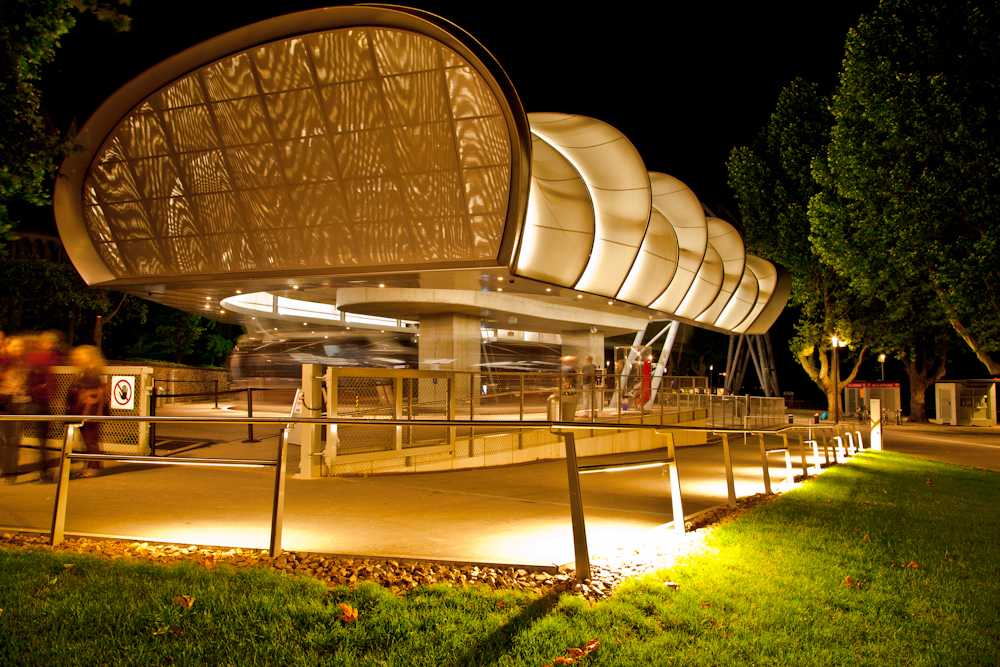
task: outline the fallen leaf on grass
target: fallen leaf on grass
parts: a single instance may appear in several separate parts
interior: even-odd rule
[[[870,501],[858,501],[859,504],[870,504]]]
[[[153,632],[153,636],[165,635],[171,628],[168,626],[162,626],[164,627],[159,627]]]
[[[194,597],[185,595],[180,595],[182,596],[174,597],[172,600],[174,604],[187,608],[191,608],[195,599]]]
[[[216,563],[215,555],[210,553],[205,557],[203,564],[206,569],[211,569],[215,567]]]
[[[915,563],[916,562],[911,560],[905,567],[908,568],[916,568],[919,566]]]
[[[711,606],[711,603],[709,602],[704,602],[699,605],[703,608],[706,608]]]
[[[863,538],[863,541],[869,541],[869,537],[867,533]]]
[[[75,564],[71,563],[63,563],[63,568],[67,570],[74,568]]]
[[[860,584],[853,581],[850,575],[848,575],[845,579],[843,584],[849,587],[855,587],[859,589],[860,589]]]
[[[679,589],[679,584],[676,583],[671,581],[667,581],[663,583],[666,587],[677,590]]]
[[[358,610],[345,603],[339,603],[339,607],[342,613],[338,614],[336,618],[345,624],[352,623],[357,620]]]
[[[930,486],[934,486],[932,479],[927,479],[926,481],[926,485]]]
[[[554,665],[570,665],[575,663],[588,655],[597,649],[600,645],[599,640],[595,638],[585,643],[583,647],[579,648],[567,648],[567,656],[559,656],[554,661]]]

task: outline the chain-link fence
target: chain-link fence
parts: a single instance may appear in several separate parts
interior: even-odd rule
[[[418,422],[423,419],[511,421],[509,428],[492,425],[488,427],[399,426],[341,425],[326,430],[327,462],[336,461],[337,474],[351,474],[356,471],[376,472],[415,464],[424,467],[464,457],[486,457],[501,460],[505,452],[551,444],[557,440],[547,430],[526,428],[524,421],[559,421],[662,425],[706,418],[708,407],[707,378],[668,377],[657,379],[638,375],[620,396],[613,383],[600,378],[590,386],[580,374],[538,373],[420,371],[408,369],[384,369],[330,368],[325,375],[326,415],[363,420],[400,419]]]
[[[115,416],[145,416],[149,414],[149,397],[152,384],[152,368],[132,366],[110,366],[105,368],[107,397],[111,397],[118,380],[129,377],[133,378],[131,386],[135,389],[131,409],[112,409],[111,414]],[[148,431],[145,424],[140,423],[114,422],[101,425],[99,441],[103,452],[129,454],[144,453],[148,451]],[[36,421],[24,423],[21,441],[23,446],[40,448],[61,449],[65,435],[65,422]],[[67,413],[68,392],[78,373],[75,367],[53,367],[52,372],[54,391],[49,407],[52,413],[62,415]],[[81,441],[76,447],[83,446]]]

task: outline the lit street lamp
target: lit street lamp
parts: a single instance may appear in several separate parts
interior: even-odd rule
[[[881,381],[884,382],[884,363],[886,358],[886,354],[880,354],[878,358],[878,359],[881,364]]]
[[[835,391],[833,411],[834,419],[834,423],[839,423],[840,414],[839,405],[840,398],[839,379],[840,375],[839,370],[839,352],[838,348],[846,346],[846,343],[834,335],[831,339],[833,351],[833,380]]]

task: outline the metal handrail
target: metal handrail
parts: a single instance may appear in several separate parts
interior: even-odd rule
[[[416,425],[412,420],[390,419],[377,421],[335,418],[273,417],[244,418],[236,417],[209,417],[205,418],[138,416],[96,416],[82,418],[78,415],[0,415],[0,421],[34,421],[43,420],[68,422],[61,455],[50,541],[53,547],[64,540],[71,462],[75,460],[109,461],[163,465],[215,466],[236,468],[251,467],[276,467],[269,552],[275,558],[281,551],[281,543],[287,460],[287,439],[293,424],[352,424],[424,426],[509,426],[511,421],[421,420]],[[85,453],[71,451],[77,432],[87,422],[123,422],[177,423],[282,424],[275,459],[213,459]],[[675,529],[684,533],[685,525],[673,439],[674,432],[702,432],[722,435],[730,506],[735,506],[735,486],[729,444],[729,435],[749,435],[780,434],[787,446],[787,431],[816,430],[842,427],[836,424],[799,426],[790,424],[777,429],[722,429],[702,427],[544,421],[527,423],[534,427],[545,426],[565,440],[574,540],[577,563],[577,578],[581,581],[591,576],[579,479],[580,472],[596,472],[613,466],[580,466],[576,457],[575,431],[650,429],[667,438],[668,457],[627,466],[632,467],[652,463],[669,466]],[[762,466],[766,492],[771,493],[770,481],[763,441],[761,436]],[[808,473],[805,442],[800,432],[803,472]]]

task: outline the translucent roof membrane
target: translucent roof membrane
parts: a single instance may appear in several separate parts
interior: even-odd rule
[[[499,102],[479,73],[447,46],[422,35],[394,29],[361,26],[309,34],[262,45],[209,64],[151,95],[118,125],[97,156],[84,185],[84,218],[91,238],[108,268],[119,278],[271,270],[342,268],[400,264],[415,265],[497,258],[511,187],[511,140]]]
[[[670,175],[647,171],[633,145],[619,131],[596,119],[562,114],[528,114],[533,143],[532,172],[527,214],[512,268],[516,274],[650,308],[691,321],[734,332],[766,331],[780,312],[789,295],[775,266],[763,259],[747,256],[740,234],[728,222],[706,217],[698,197],[683,183]]]

